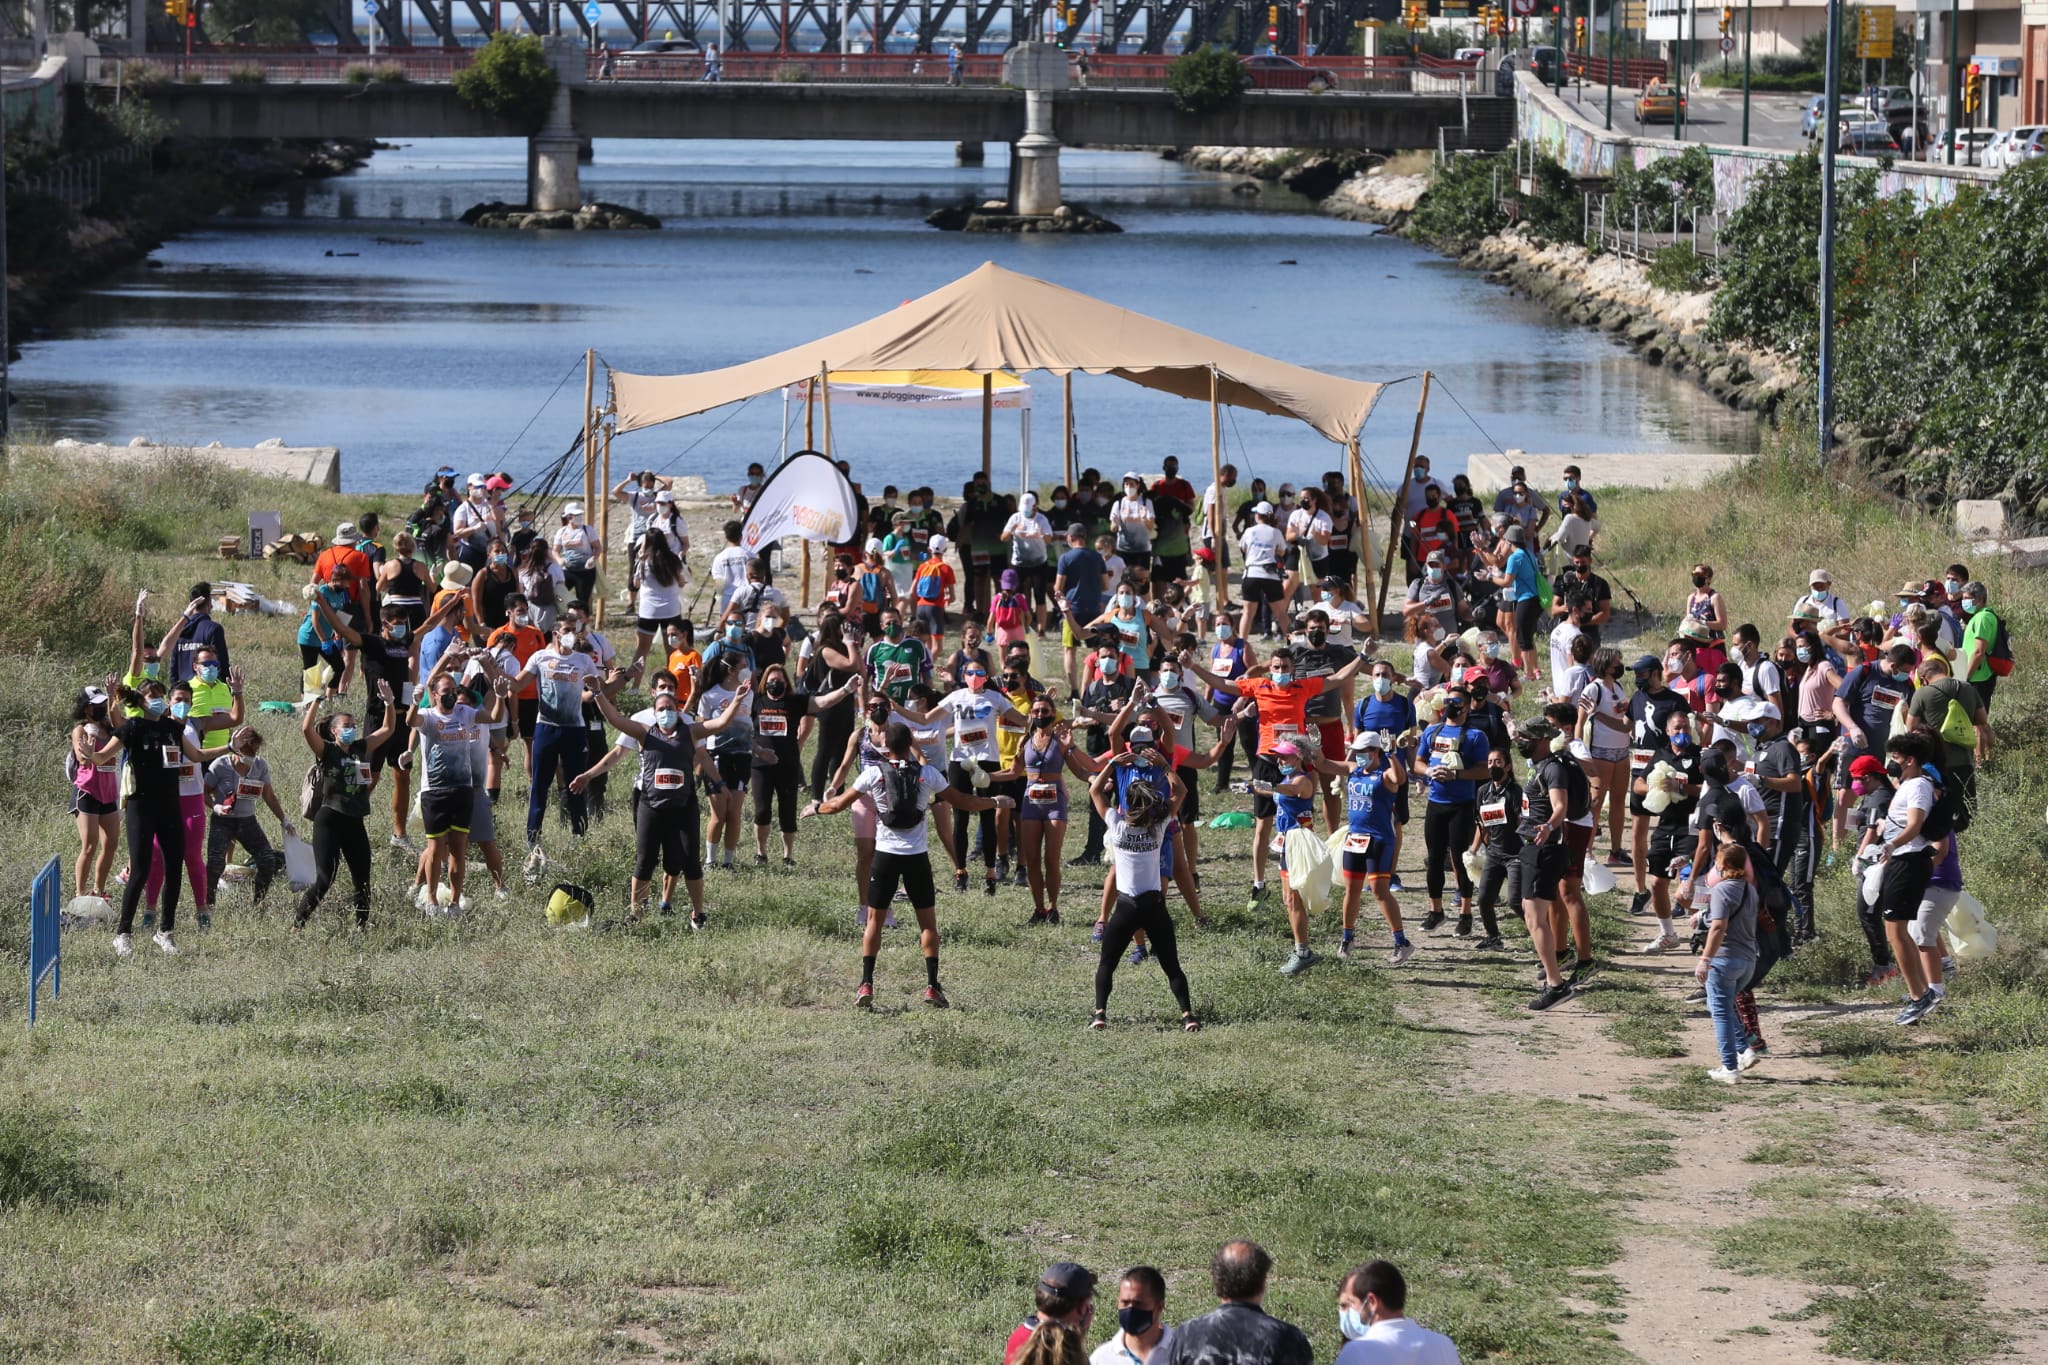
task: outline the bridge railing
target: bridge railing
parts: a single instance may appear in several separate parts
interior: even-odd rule
[[[239,82],[314,83],[447,82],[473,60],[468,50],[412,49],[347,53],[317,49],[221,48],[188,56],[170,53],[102,64],[103,82],[147,80],[205,83]],[[1002,56],[998,53],[964,55],[956,78],[944,53],[732,52],[721,56],[717,77],[724,82],[996,86],[1002,83]],[[1490,93],[1491,72],[1437,58],[1339,56],[1303,59],[1300,67],[1255,72],[1254,90],[1307,91],[1322,85],[1341,92],[1400,93]],[[709,79],[704,58],[698,54],[640,54],[617,50],[609,54],[589,54],[590,79],[603,83],[692,82]],[[1073,64],[1072,77],[1077,89],[1163,89],[1175,57],[1104,53]]]
[[[1614,84],[1623,88],[1641,89],[1653,82],[1666,80],[1668,70],[1666,62],[1655,60],[1624,59],[1613,62]],[[1574,53],[1567,56],[1565,66],[1567,75],[1590,84],[1606,85],[1608,78],[1608,60],[1603,56]]]

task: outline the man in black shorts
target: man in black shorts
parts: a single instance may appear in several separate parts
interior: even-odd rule
[[[1547,720],[1538,718],[1520,726],[1514,742],[1532,769],[1523,791],[1521,868],[1524,918],[1543,972],[1544,986],[1528,1007],[1543,1011],[1571,996],[1572,988],[1560,971],[1552,910],[1562,893],[1562,883],[1570,869],[1564,829],[1570,802],[1568,767],[1551,748],[1562,732]]]

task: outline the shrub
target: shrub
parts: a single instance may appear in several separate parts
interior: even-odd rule
[[[251,63],[236,66],[230,69],[228,76],[229,83],[239,85],[259,85],[267,83],[267,69],[260,64]]]
[[[809,66],[798,63],[785,63],[777,67],[772,75],[775,82],[782,83],[808,83],[812,78],[812,72]]]
[[[1184,112],[1200,115],[1234,106],[1251,83],[1251,78],[1236,54],[1219,47],[1204,47],[1180,56],[1170,67],[1167,82],[1175,106]]]
[[[372,78],[372,70],[368,65],[360,63],[351,63],[343,68],[340,79],[345,83],[353,85],[367,85]]]
[[[120,64],[120,81],[126,87],[132,89],[143,89],[173,83],[173,73],[168,67],[156,62],[141,60],[131,60]]]
[[[1432,184],[1418,202],[1409,222],[1409,231],[1418,238],[1451,251],[1463,250],[1504,227],[1507,221],[1505,197],[1513,194],[1514,167],[1506,156],[1453,156],[1440,167]]]
[[[1660,249],[1653,257],[1648,268],[1648,280],[1654,286],[1671,292],[1686,293],[1697,292],[1711,287],[1715,278],[1713,258],[1700,255],[1690,243],[1675,243]]]
[[[383,63],[375,67],[371,73],[371,78],[376,84],[404,84],[410,79],[406,67],[398,63]]]
[[[540,38],[500,32],[494,35],[469,66],[457,74],[454,84],[458,95],[465,104],[508,125],[513,131],[530,134],[540,129],[551,111],[559,79],[547,60]]]
[[[232,1314],[215,1312],[202,1315],[162,1338],[164,1352],[179,1365],[316,1365],[339,1358],[335,1348],[312,1327],[289,1313],[266,1308]]]

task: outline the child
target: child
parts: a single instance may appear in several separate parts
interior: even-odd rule
[[[928,553],[913,573],[911,586],[912,614],[911,629],[925,638],[932,657],[938,658],[946,624],[946,609],[952,597],[956,578],[955,571],[943,558],[950,545],[944,535],[931,535]]]
[[[1002,571],[998,594],[991,605],[988,620],[994,631],[999,649],[1025,639],[1030,616],[1028,596],[1019,590],[1019,571],[1013,567]]]

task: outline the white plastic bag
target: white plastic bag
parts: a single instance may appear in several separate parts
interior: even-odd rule
[[[1583,892],[1590,895],[1601,895],[1613,891],[1617,883],[1614,874],[1597,855],[1590,853],[1583,867]]]
[[[1314,914],[1329,902],[1333,875],[1333,864],[1327,844],[1311,830],[1296,828],[1285,835],[1284,846],[1288,884],[1296,891],[1306,912]]]
[[[1987,958],[1996,951],[1998,940],[1997,929],[1988,921],[1981,903],[1967,892],[1962,892],[1942,927],[1941,934],[1952,957],[1959,962]]]
[[[1866,904],[1874,907],[1878,903],[1885,863],[1873,859],[1861,874],[1861,890]]]
[[[317,879],[316,863],[312,849],[295,834],[285,833],[283,840],[283,852],[286,876],[293,890],[302,891],[312,886]]]

